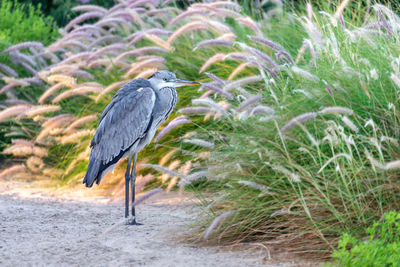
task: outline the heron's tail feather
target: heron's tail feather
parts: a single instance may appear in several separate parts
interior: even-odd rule
[[[88,168],[85,176],[83,182],[86,186],[87,187],[92,187],[93,183],[98,179],[101,166],[101,160],[96,160],[94,156],[94,153],[90,153],[90,156]]]

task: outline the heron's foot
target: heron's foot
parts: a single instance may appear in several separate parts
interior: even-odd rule
[[[141,223],[136,222],[136,218],[134,217],[132,217],[128,219],[126,224],[129,225],[144,225]]]

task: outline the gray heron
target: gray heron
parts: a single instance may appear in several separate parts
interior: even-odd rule
[[[131,184],[132,198],[132,218],[128,219],[128,223],[133,225],[137,224],[134,204],[135,200],[135,184],[136,178],[135,173],[137,157],[138,152],[142,150],[144,146],[150,143],[159,125],[166,120],[174,109],[176,105],[178,98],[176,87],[187,85],[198,85],[199,83],[175,78],[175,74],[167,71],[160,71],[155,73],[147,79],[139,78],[126,83],[114,96],[111,101],[104,110],[99,121],[98,127],[90,145],[91,149],[87,171],[85,176],[83,182],[87,187],[92,187],[95,181],[98,185],[107,172],[112,170],[120,159],[129,157],[125,177],[125,218],[129,217],[129,183]],[[133,156],[133,164],[131,170],[132,158]]]

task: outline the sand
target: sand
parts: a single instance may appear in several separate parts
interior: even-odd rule
[[[87,196],[79,190],[55,192],[50,189],[38,188],[22,183],[14,183],[1,181],[0,186],[0,266],[164,266],[303,266],[297,262],[278,263],[273,261],[267,247],[255,244],[226,247],[202,246],[182,240],[181,235],[188,231],[201,210],[196,204],[197,200],[189,195],[180,196],[176,193],[160,193],[137,207],[138,221],[144,224],[140,226],[125,225],[123,200],[110,203],[108,198],[92,196]]]

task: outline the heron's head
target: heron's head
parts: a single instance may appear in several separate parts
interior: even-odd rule
[[[191,81],[176,78],[175,74],[168,71],[158,71],[148,78],[149,81],[153,87],[153,88],[160,89],[166,87],[178,87],[188,85],[199,85],[199,83]]]

